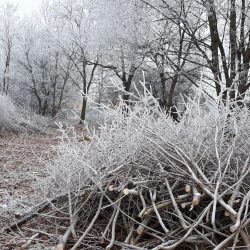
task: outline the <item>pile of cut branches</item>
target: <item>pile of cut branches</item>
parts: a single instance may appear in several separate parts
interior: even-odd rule
[[[188,103],[180,123],[176,124],[155,103],[146,95],[137,101],[133,107],[125,113],[122,105],[116,109],[104,107],[102,111],[105,115],[105,123],[90,137],[68,137],[69,130],[62,130],[62,142],[58,149],[58,157],[47,165],[49,175],[40,187],[48,201],[26,216],[37,216],[36,220],[29,217],[7,227],[5,232],[19,228],[30,240],[25,244],[32,243],[32,235],[28,230],[27,220],[33,228],[33,236],[43,235],[48,240],[48,244],[55,246],[57,250],[66,249],[221,249],[250,249],[250,166],[249,162],[250,142],[249,111],[243,108],[238,109],[206,99],[201,94]]]

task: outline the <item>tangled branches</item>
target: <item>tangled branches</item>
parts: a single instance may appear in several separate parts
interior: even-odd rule
[[[47,235],[55,228],[60,236],[53,240],[57,250],[69,248],[73,250],[78,249],[222,249],[226,247],[249,249],[250,211],[250,184],[249,151],[250,147],[249,126],[249,114],[247,110],[233,110],[228,106],[222,106],[199,97],[186,106],[186,111],[180,123],[176,124],[160,110],[157,105],[149,105],[146,97],[137,102],[125,118],[121,107],[115,110],[105,107],[102,111],[106,116],[105,122],[92,136],[90,140],[81,140],[77,137],[69,139],[66,131],[62,131],[62,142],[58,149],[58,158],[48,165],[49,176],[41,186],[48,200],[60,197],[44,214],[40,211],[39,216],[46,219]]]

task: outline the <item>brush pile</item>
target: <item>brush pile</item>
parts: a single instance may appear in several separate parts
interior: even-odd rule
[[[57,149],[58,157],[48,164],[48,177],[42,179],[39,188],[46,200],[11,226],[6,227],[5,232],[15,230],[18,226],[24,235],[30,239],[26,243],[33,244],[40,236],[47,240],[48,245],[55,246],[57,250],[70,249],[200,249],[250,249],[250,165],[249,161],[250,151],[250,122],[249,111],[243,108],[239,110],[207,99],[201,94],[187,104],[181,121],[177,124],[162,112],[155,101],[146,95],[135,103],[125,114],[123,103],[116,109],[105,107],[101,111],[105,116],[105,121],[97,131],[93,131],[91,138],[85,136],[69,138],[68,134],[70,129],[62,131],[62,142]],[[28,227],[33,229],[33,234],[29,231]]]

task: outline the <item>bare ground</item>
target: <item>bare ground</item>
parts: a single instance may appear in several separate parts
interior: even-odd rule
[[[46,161],[53,157],[54,153],[53,146],[58,145],[58,132],[55,130],[45,134],[31,133],[21,133],[17,134],[13,133],[5,132],[0,133],[0,225],[1,229],[5,228],[16,221],[33,206],[40,200],[39,195],[36,193],[34,188],[38,177],[44,176],[44,166]],[[0,249],[4,250],[15,249],[19,249],[25,242],[25,236],[20,230],[14,230],[16,231],[0,235]],[[31,235],[35,233],[32,231]]]

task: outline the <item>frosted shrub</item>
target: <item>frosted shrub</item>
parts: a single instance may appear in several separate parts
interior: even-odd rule
[[[16,106],[13,102],[10,97],[2,94],[0,94],[0,129],[15,131],[27,130],[38,131],[45,129],[48,123],[48,119],[39,115],[35,114],[27,109],[25,108]]]
[[[17,127],[18,125],[17,123],[16,125],[17,113],[15,106],[12,102],[8,96],[0,94],[0,128],[10,128],[12,129]]]
[[[71,234],[78,235],[72,249],[83,246],[87,249],[103,249],[101,244],[106,244],[106,249],[110,249],[115,245],[128,249],[175,249],[185,247],[192,249],[216,249],[228,245],[232,246],[231,238],[237,237],[239,246],[249,245],[249,237],[246,231],[249,226],[249,205],[250,189],[249,182],[250,126],[249,110],[232,108],[229,103],[225,105],[210,99],[200,93],[186,104],[186,108],[179,123],[175,123],[172,118],[164,113],[150,94],[134,97],[133,105],[128,107],[121,101],[119,107],[100,106],[98,110],[102,115],[103,121],[99,128],[91,131],[92,135],[71,136],[73,128],[62,130],[61,143],[57,149],[58,155],[55,159],[47,164],[47,177],[39,184],[46,198],[65,197],[64,203],[60,202],[56,205],[55,213],[61,210],[63,216],[68,213],[70,224],[63,238],[63,242],[59,243],[58,248],[65,245]],[[87,247],[89,240],[91,236],[91,247]]]

